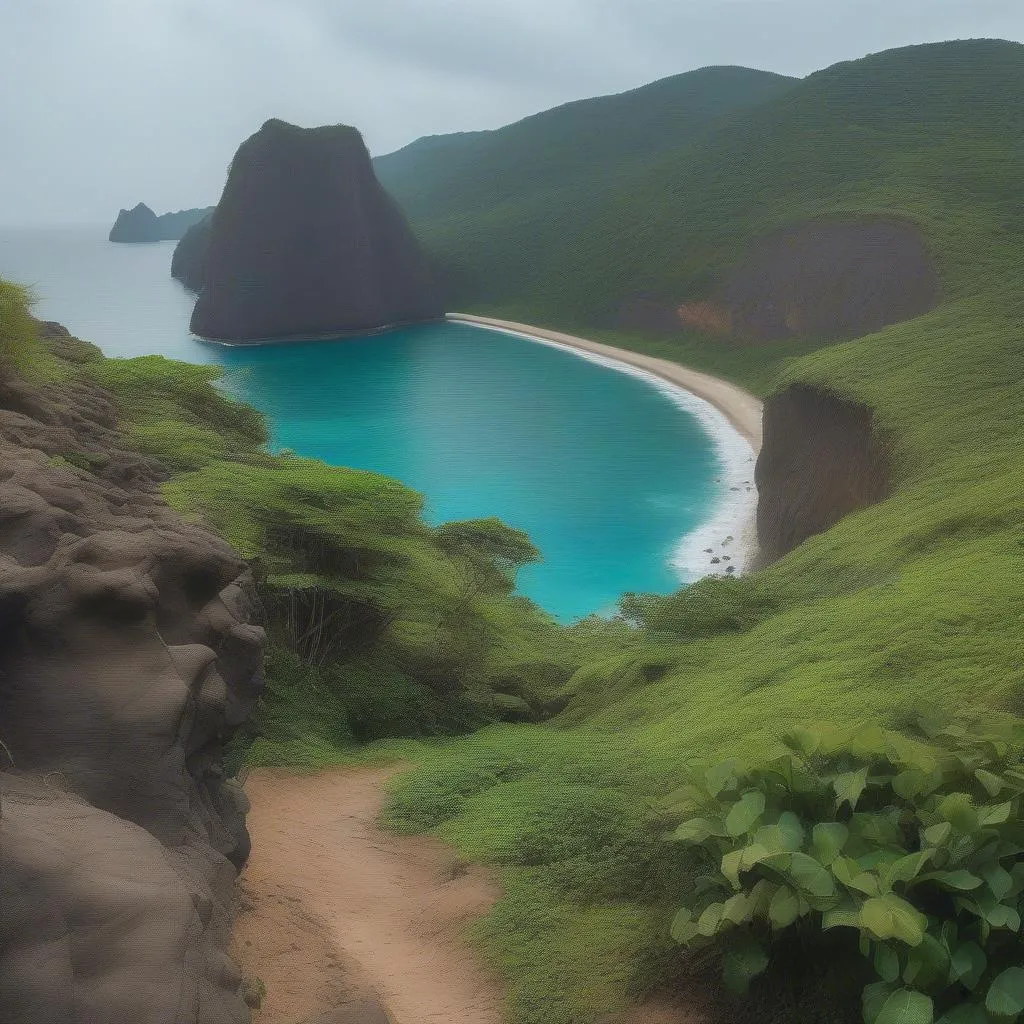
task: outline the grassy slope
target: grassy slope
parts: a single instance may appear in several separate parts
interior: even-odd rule
[[[503,310],[570,327],[602,318],[608,297],[652,287],[682,298],[700,295],[711,270],[728,264],[751,235],[801,217],[853,212],[897,214],[920,222],[940,261],[945,300],[928,316],[847,344],[740,349],[691,336],[678,343],[677,354],[766,391],[786,379],[814,382],[869,403],[893,442],[898,486],[893,497],[811,540],[760,576],[778,609],[747,630],[693,643],[643,647],[582,669],[566,689],[574,695],[565,713],[544,728],[495,728],[430,757],[398,789],[393,817],[410,827],[436,827],[473,855],[508,865],[509,894],[483,928],[487,948],[510,979],[517,1017],[527,1022],[586,1022],[621,1003],[627,991],[663,974],[668,916],[675,903],[658,843],[630,810],[684,782],[688,771],[731,753],[754,757],[795,721],[899,722],[911,708],[998,705],[1018,711],[1024,689],[1024,508],[1024,407],[1018,394],[1024,344],[1020,269],[1024,264],[1024,218],[1020,170],[1024,161],[1024,46],[966,42],[898,51],[831,69],[661,163],[638,186],[547,256],[553,286]],[[520,257],[494,240],[484,263],[496,273]],[[618,342],[672,356],[673,342],[620,336]]]

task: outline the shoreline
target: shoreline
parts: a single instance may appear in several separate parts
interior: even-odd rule
[[[236,340],[207,337],[190,332],[194,338],[201,342],[227,348],[237,348],[256,347],[276,344],[312,342],[353,339],[380,335],[410,327],[446,322],[449,317],[445,314],[427,319],[408,321],[400,321],[372,328],[316,334],[303,334]]]
[[[457,313],[448,315],[447,320],[479,326],[568,351],[572,354],[648,380],[664,391],[674,403],[698,419],[717,450],[723,469],[720,505],[704,523],[680,538],[671,561],[673,568],[700,577],[711,574],[729,575],[726,563],[734,567],[738,575],[756,566],[758,551],[756,527],[757,493],[753,478],[755,461],[762,445],[762,401],[737,385],[676,363],[572,335],[511,321]]]
[[[447,321],[469,323],[522,335],[527,338],[543,340],[604,357],[648,372],[687,391],[716,408],[744,438],[757,455],[762,445],[762,403],[756,396],[725,380],[662,358],[651,356],[565,333],[521,323],[462,313],[451,313],[446,316]]]
[[[367,331],[229,341],[195,336],[201,342],[227,348],[335,340],[382,335],[402,328],[441,323],[463,323],[557,348],[624,373],[645,379],[700,423],[716,449],[723,473],[715,482],[722,485],[718,508],[699,526],[680,538],[669,562],[679,573],[698,578],[711,574],[728,575],[730,566],[737,576],[757,565],[758,553],[756,514],[758,498],[754,479],[754,466],[762,444],[762,403],[756,396],[728,381],[663,358],[651,356],[547,328],[473,314],[451,313],[433,319],[389,324]]]

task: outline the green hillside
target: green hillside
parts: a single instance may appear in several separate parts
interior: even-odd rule
[[[919,224],[937,259],[944,297],[934,312],[850,342],[808,339],[752,347],[694,334],[651,336],[603,333],[611,341],[717,370],[766,393],[797,380],[862,403],[874,410],[875,428],[891,445],[893,495],[805,543],[774,566],[742,581],[708,583],[670,600],[638,603],[642,629],[635,646],[581,668],[563,690],[567,708],[546,726],[494,727],[426,758],[396,789],[393,820],[411,829],[434,828],[473,856],[504,866],[507,895],[479,932],[484,947],[509,979],[518,1021],[589,1023],[645,988],[673,978],[687,991],[706,992],[719,946],[681,957],[668,932],[675,909],[694,900],[709,866],[660,840],[667,821],[651,808],[725,757],[762,767],[780,753],[783,734],[820,721],[865,737],[868,725],[905,730],[922,714],[1020,712],[1024,703],[1024,405],[1019,396],[1024,353],[1024,46],[990,40],[901,49],[830,68],[631,174],[617,199],[580,210],[553,203],[545,218],[528,223],[507,207],[466,219],[412,213],[421,235],[446,261],[464,260],[494,285],[461,293],[466,304],[564,328],[605,324],[619,299],[641,290],[678,302],[706,297],[719,275],[763,232],[807,218],[894,217]],[[773,972],[755,986],[752,999],[722,1011],[714,1019],[800,1022],[860,1020],[859,987],[872,976],[850,928],[821,938],[805,928],[780,933]],[[931,1021],[949,1007],[975,998],[960,982],[919,999],[893,992],[903,961],[890,982],[892,1017],[869,1014],[867,1020]],[[840,758],[884,775],[892,741],[874,739]],[[981,931],[1021,960],[1010,931]],[[970,835],[957,836],[960,851],[980,848]],[[1003,1020],[972,1009],[963,1021]],[[970,805],[987,797],[973,790],[956,798]],[[998,974],[994,949],[986,982]]]
[[[439,172],[424,156],[419,172],[433,183],[428,196],[405,180],[383,179],[403,205],[422,240],[453,273],[453,306],[504,309],[562,324],[606,324],[622,299],[638,292],[654,292],[675,303],[704,295],[717,270],[737,257],[745,241],[783,222],[844,211],[900,211],[920,221],[935,239],[947,264],[955,261],[961,274],[983,279],[987,270],[961,249],[963,217],[982,218],[996,234],[1019,225],[1022,215],[1017,192],[1007,185],[1016,178],[1022,134],[1023,48],[1010,42],[980,41],[916,47],[879,54],[824,70],[707,130],[681,139],[657,158],[635,161],[627,148],[608,158],[601,173],[615,186],[610,194],[585,187],[568,195],[549,188],[545,203],[515,200],[494,204],[481,213],[473,196],[460,205],[459,195],[468,177],[490,182],[494,172],[482,160],[476,169],[460,165],[448,173],[449,191],[435,182]],[[520,168],[534,158],[526,141],[506,161]],[[542,187],[518,170],[506,187],[525,181],[527,201]],[[439,159],[443,149],[435,145],[430,160]]]
[[[601,196],[608,202],[622,187],[623,175],[686,143],[735,112],[758,105],[787,91],[796,81],[779,75],[735,67],[712,67],[675,76],[625,93],[573,102],[535,115],[501,129],[425,138],[373,161],[377,175],[453,274],[473,281],[476,287],[488,287],[487,267],[478,277],[472,274],[478,250],[466,247],[458,232],[475,233],[474,224],[497,218],[507,226],[518,225],[517,244],[528,244],[530,228],[544,223],[554,209],[589,208]],[[501,285],[514,290],[513,281]],[[521,250],[525,262],[530,253]]]

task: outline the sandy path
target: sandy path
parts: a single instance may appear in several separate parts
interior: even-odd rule
[[[448,314],[448,320],[462,321],[519,332],[604,356],[651,372],[671,383],[679,385],[719,409],[750,444],[756,453],[760,451],[762,440],[762,402],[755,396],[734,384],[671,361],[619,348],[572,335],[520,323],[468,314]]]
[[[253,804],[248,820],[254,848],[242,882],[243,911],[236,926],[235,950],[244,972],[262,979],[268,991],[256,1020],[264,1024],[501,1024],[504,993],[500,982],[483,968],[460,938],[464,924],[487,911],[499,894],[498,887],[480,867],[462,867],[449,849],[430,837],[398,837],[376,826],[387,779],[396,768],[344,769],[307,777],[266,770],[252,772],[244,786]]]

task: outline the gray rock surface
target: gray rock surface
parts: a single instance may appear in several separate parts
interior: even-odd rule
[[[239,147],[230,167],[224,191],[207,227],[194,231],[175,259],[174,275],[192,287],[201,286],[191,322],[192,332],[204,338],[236,342],[368,332],[390,325],[437,318],[444,313],[427,260],[398,206],[379,184],[360,132],[342,124],[307,129],[272,119]]]
[[[113,403],[100,389],[78,382],[45,389],[9,376],[0,380],[0,738],[14,767],[0,773],[0,1017],[3,1024],[157,1024],[227,1024],[249,1020],[237,973],[226,957],[233,878],[249,852],[244,793],[221,773],[223,744],[250,713],[262,685],[262,632],[246,565],[225,541],[181,519],[162,502],[154,486],[166,475],[158,464],[121,446]],[[55,351],[73,349],[65,332],[49,327]]]

